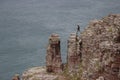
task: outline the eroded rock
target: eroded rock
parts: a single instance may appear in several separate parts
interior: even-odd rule
[[[67,56],[67,63],[69,71],[73,71],[78,68],[79,68],[81,57],[81,50],[80,52],[81,46],[80,47],[81,41],[76,33],[72,33],[69,38],[68,41],[68,49],[67,53],[68,51]]]
[[[62,62],[61,58],[60,45],[60,38],[58,34],[52,34],[49,39],[49,42],[47,50],[46,61],[46,68],[47,72],[51,72],[60,73],[62,70]]]
[[[13,80],[20,80],[20,78],[19,74],[15,74],[12,79]]]
[[[90,74],[92,74],[92,76],[97,76],[95,77],[87,78],[87,80],[94,80],[98,78],[99,76],[103,76],[105,80],[120,80],[119,76],[118,78],[120,71],[120,36],[119,38],[120,34],[120,14],[115,15],[114,14],[107,16],[100,20],[96,20],[92,21],[91,22],[85,30],[81,35],[82,43],[82,53],[83,73],[86,72],[87,74],[86,76]],[[97,59],[98,60],[94,62],[95,59]],[[94,64],[94,68],[93,66]]]

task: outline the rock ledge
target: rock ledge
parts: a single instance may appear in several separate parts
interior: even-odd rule
[[[53,80],[57,78],[58,76],[59,75],[51,74],[53,73],[49,74],[46,72],[46,67],[34,67],[32,68],[31,68],[25,71],[22,75],[22,80]]]

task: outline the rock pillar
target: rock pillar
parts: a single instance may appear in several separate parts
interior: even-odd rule
[[[19,74],[15,74],[12,79],[13,80],[20,80]]]
[[[72,33],[69,38],[68,41],[68,48],[67,59],[68,69],[73,71],[74,70],[79,67],[81,56],[80,50],[80,46],[81,42],[77,35],[74,33]]]
[[[49,42],[47,50],[46,61],[46,66],[47,72],[53,72],[58,73],[62,71],[62,62],[61,58],[60,45],[60,38],[58,34],[52,34],[49,39]]]

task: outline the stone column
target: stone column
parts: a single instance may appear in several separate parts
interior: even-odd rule
[[[13,80],[20,80],[19,74],[15,74],[12,79]]]
[[[61,58],[60,45],[60,38],[58,34],[52,34],[49,39],[49,42],[47,50],[46,62],[46,66],[47,72],[53,72],[57,73],[62,71],[62,62]]]
[[[68,47],[67,60],[68,69],[73,71],[74,70],[78,68],[79,67],[81,55],[80,50],[80,41],[78,37],[75,33],[72,33],[69,38],[68,41]]]

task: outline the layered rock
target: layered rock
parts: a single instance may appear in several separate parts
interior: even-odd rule
[[[102,77],[102,80],[120,80],[120,76],[119,78],[120,72],[120,14],[116,14],[118,15],[110,15],[100,20],[95,20],[90,22],[90,23],[83,33],[81,34],[82,44],[82,52],[83,74],[84,80],[93,80],[98,79],[100,80],[99,77]]]
[[[67,46],[68,50],[67,53],[68,51],[67,56],[67,64],[69,71],[73,71],[77,69],[78,68],[79,68],[80,61],[81,57],[81,50],[80,52],[81,48],[81,45],[80,47],[81,41],[76,33],[72,33],[69,38],[68,41],[68,48]]]
[[[19,74],[15,74],[12,79],[13,80],[20,80]]]
[[[68,40],[68,44],[67,49],[68,47],[67,60],[67,67],[69,71],[69,72],[73,71],[77,72],[74,74],[66,73],[67,75],[67,76],[59,74],[60,75],[56,74],[57,75],[49,74],[48,72],[58,73],[61,72],[63,70],[61,57],[60,48],[60,36],[59,38],[58,34],[52,34],[49,39],[49,43],[47,48],[46,63],[46,68],[33,68],[28,70],[23,73],[23,75],[22,79],[25,80],[55,80],[53,79],[63,80],[62,78],[58,79],[58,77],[71,77],[69,78],[65,78],[65,80],[120,80],[120,14],[116,14],[118,15],[110,15],[100,20],[95,20],[91,21],[87,28],[82,32],[80,36],[78,35],[78,31],[75,33],[71,34]],[[62,72],[67,72],[65,71],[64,71]],[[79,70],[81,71],[76,71]]]
[[[58,73],[62,71],[62,62],[61,58],[60,45],[60,38],[58,34],[52,34],[49,39],[49,42],[47,50],[46,61],[46,66],[47,72],[53,72]]]

